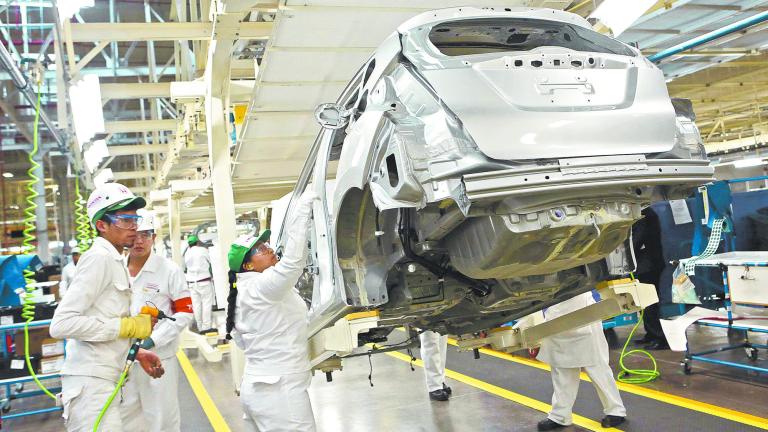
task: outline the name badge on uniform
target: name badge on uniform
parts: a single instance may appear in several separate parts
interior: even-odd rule
[[[143,290],[146,293],[158,293],[159,291],[159,284],[149,282],[144,285]]]

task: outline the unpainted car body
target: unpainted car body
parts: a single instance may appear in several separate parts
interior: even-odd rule
[[[512,8],[507,10],[455,8],[424,13],[401,25],[361,68],[337,101],[338,115],[348,120],[344,128],[323,128],[315,143],[297,185],[297,192],[312,186],[323,198],[314,211],[310,263],[298,287],[311,305],[311,331],[316,332],[353,310],[379,309],[382,327],[408,324],[445,333],[466,334],[484,330],[580,294],[611,275],[604,259],[623,245],[640,213],[653,199],[683,197],[694,187],[713,179],[698,131],[690,117],[675,114],[661,71],[635,49],[592,31],[588,23],[578,15],[547,9]]]

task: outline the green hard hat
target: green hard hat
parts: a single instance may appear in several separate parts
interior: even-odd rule
[[[246,255],[256,243],[267,241],[271,235],[271,231],[267,229],[257,236],[249,235],[243,235],[237,238],[231,246],[228,255],[228,262],[230,270],[235,272],[239,272]]]
[[[198,243],[199,241],[199,239],[197,235],[190,235],[187,239],[188,245],[192,246]]]

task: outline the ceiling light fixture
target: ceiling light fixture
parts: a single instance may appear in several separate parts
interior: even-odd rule
[[[605,0],[590,14],[589,18],[593,18],[611,31],[613,37],[617,37],[621,34],[650,9],[658,0],[634,0],[630,1],[624,0]],[[599,28],[598,24],[595,28]]]
[[[745,168],[759,166],[765,164],[766,162],[763,157],[756,157],[752,158],[737,160],[733,162],[734,167],[739,168]]]
[[[13,178],[14,176],[14,174],[10,172],[5,172],[1,175],[5,178]]]

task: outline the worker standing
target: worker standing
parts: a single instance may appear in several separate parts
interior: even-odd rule
[[[161,379],[150,379],[146,374],[135,374],[130,377],[124,389],[120,406],[124,429],[133,431],[171,432],[180,430],[180,414],[178,398],[178,389],[180,374],[180,367],[175,355],[179,348],[180,333],[193,321],[192,300],[181,269],[174,262],[155,253],[152,249],[156,237],[152,217],[145,217],[137,231],[137,236],[127,260],[127,265],[132,288],[131,314],[139,313],[144,306],[156,307],[170,318],[161,320],[154,328],[150,337],[143,340],[142,348],[156,352],[162,362],[165,373]]]
[[[445,384],[445,371],[447,348],[447,335],[442,335],[432,331],[424,331],[419,335],[420,341],[420,352],[424,367],[427,391],[431,400],[440,401],[447,401],[450,397],[452,393],[452,389]]]
[[[603,405],[605,417],[601,421],[602,427],[613,427],[625,422],[626,410],[622,401],[611,369],[609,365],[608,345],[604,335],[601,322],[598,321],[583,327],[566,331],[543,339],[538,359],[550,365],[553,385],[552,408],[546,419],[538,423],[538,431],[548,431],[572,425],[572,408],[578,392],[580,380],[580,374],[582,367],[590,378]],[[587,292],[545,309],[544,314],[546,320],[550,320],[583,308],[595,302],[592,292]]]
[[[71,253],[71,257],[72,261],[66,265],[64,267],[62,270],[61,281],[59,285],[59,300],[63,297],[68,287],[72,282],[74,278],[75,274],[76,266],[79,260],[80,256],[80,252],[79,248],[73,248]]]
[[[186,269],[186,278],[191,294],[193,304],[194,316],[198,332],[202,334],[218,331],[212,327],[212,311],[214,292],[212,283],[211,262],[210,256],[208,251],[199,239],[197,235],[189,235],[188,240],[189,249],[185,252],[184,257]]]
[[[136,215],[136,210],[145,206],[145,199],[136,196],[125,186],[115,183],[109,183],[92,192],[87,203],[87,214],[98,234],[91,247],[78,262],[76,274],[54,315],[50,327],[50,333],[53,338],[67,339],[66,356],[62,370],[62,391],[60,396],[67,430],[80,432],[91,431],[100,413],[119,380],[133,338],[145,338],[150,336],[153,324],[150,315],[130,316],[131,293],[128,275],[122,260],[121,250],[133,245],[140,217]],[[141,349],[135,357],[146,373],[155,378],[163,375],[163,369],[160,360],[154,353]],[[111,404],[101,420],[101,431],[121,432],[123,428],[117,404]]]
[[[300,197],[292,219],[285,225],[287,239],[282,258],[279,262],[268,242],[270,231],[266,230],[258,236],[240,236],[231,247],[228,256],[230,280],[227,314],[227,338],[234,337],[235,342],[245,353],[245,366],[240,395],[248,429],[262,432],[279,431],[315,431],[315,423],[308,391],[311,380],[308,346],[308,312],[306,304],[294,287],[306,266],[307,248],[307,233],[312,202],[317,196],[309,190]]]

